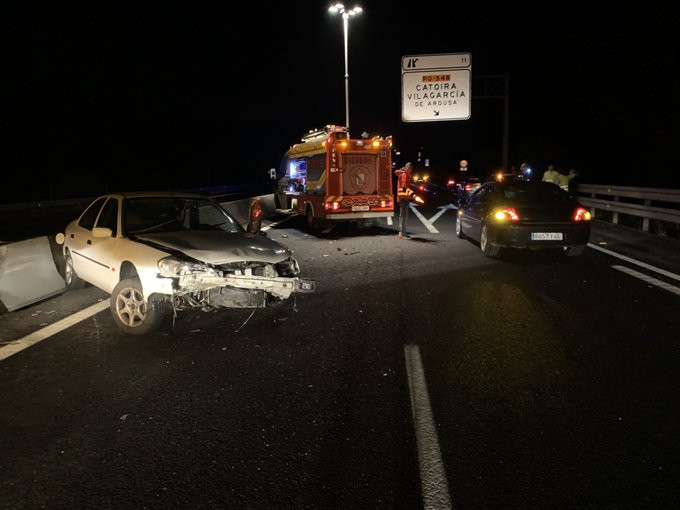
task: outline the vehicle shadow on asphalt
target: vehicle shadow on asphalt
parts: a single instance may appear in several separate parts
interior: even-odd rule
[[[306,225],[305,219],[301,217],[296,217],[281,225],[274,226],[271,230],[288,229],[293,228],[307,235],[326,240],[337,240],[345,238],[388,236],[397,236],[397,230],[393,227],[378,225],[374,224],[370,225],[361,226],[353,222],[340,222],[324,226],[316,230],[309,229]]]
[[[569,263],[576,263],[581,257],[569,257],[560,249],[528,250],[530,249],[512,249],[506,248],[501,252],[500,260],[507,263],[519,266],[552,265],[557,265]]]
[[[430,244],[439,243],[442,241],[435,239],[429,239],[420,237],[412,236],[410,240],[412,242],[416,242],[426,244]]]

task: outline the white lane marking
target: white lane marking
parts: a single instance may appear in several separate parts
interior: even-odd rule
[[[448,210],[458,210],[458,208],[452,204],[448,204],[445,206],[441,206],[437,208],[441,210],[439,212],[435,214],[431,219],[430,217],[429,223],[433,224]]]
[[[637,260],[612,251],[593,244],[588,242],[587,246],[593,249],[597,250],[625,261],[639,266],[644,268],[658,273],[673,279],[680,281],[680,275],[671,272],[643,262]]]
[[[413,204],[410,204],[410,208],[413,212],[420,220],[429,231],[434,234],[438,234],[439,232],[417,209]]]
[[[74,325],[104,310],[109,307],[109,299],[106,299],[52,324],[0,348],[0,361],[5,359]]]
[[[610,267],[616,270],[624,273],[641,280],[647,283],[658,287],[664,290],[668,291],[677,295],[680,295],[680,288],[665,282],[639,272],[627,267],[615,265]]]
[[[427,509],[451,509],[451,502],[447,479],[445,472],[432,412],[418,345],[405,345],[405,355],[413,419],[415,430],[420,472],[423,507]]]
[[[292,218],[292,216],[290,216],[276,222],[274,222],[260,229],[262,231],[266,231]]]
[[[387,224],[390,226],[394,225],[393,224],[393,220],[392,216],[388,216],[387,219]]]

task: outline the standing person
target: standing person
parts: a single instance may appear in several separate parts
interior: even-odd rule
[[[528,164],[527,162],[522,162],[520,166],[519,174],[519,178],[528,181],[532,180],[531,169]]]
[[[553,164],[549,164],[547,169],[544,173],[542,179],[543,182],[550,182],[559,186],[559,172],[556,171]]]
[[[580,181],[579,171],[573,168],[571,168],[569,172],[568,192],[572,197],[576,198],[578,194],[578,189]]]
[[[568,189],[569,177],[566,171],[560,170],[559,169],[558,174],[559,185],[563,190],[567,191]]]
[[[399,239],[408,239],[412,238],[405,232],[408,215],[410,200],[410,196],[412,192],[410,188],[411,183],[412,163],[408,161],[403,168],[395,170],[395,174],[398,178],[397,187],[397,196],[400,210],[399,229]]]
[[[249,213],[249,221],[247,225],[247,233],[256,233],[260,232],[261,228],[262,216],[262,210],[260,197],[256,197],[250,202]]]

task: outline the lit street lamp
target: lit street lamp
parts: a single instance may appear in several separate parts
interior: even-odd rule
[[[362,8],[357,6],[347,11],[342,3],[337,3],[328,8],[332,14],[340,13],[343,19],[344,39],[344,51],[345,73],[345,94],[346,116],[346,126],[349,131],[349,84],[348,61],[348,29],[350,17],[356,16],[362,12]]]

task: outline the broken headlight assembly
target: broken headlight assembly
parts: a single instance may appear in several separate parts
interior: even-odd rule
[[[275,265],[278,275],[285,277],[295,277],[299,275],[300,269],[298,263],[293,257],[290,258]]]
[[[158,267],[160,276],[174,278],[194,273],[201,273],[218,276],[218,274],[215,270],[203,263],[184,261],[171,256],[161,259],[158,263]]]

